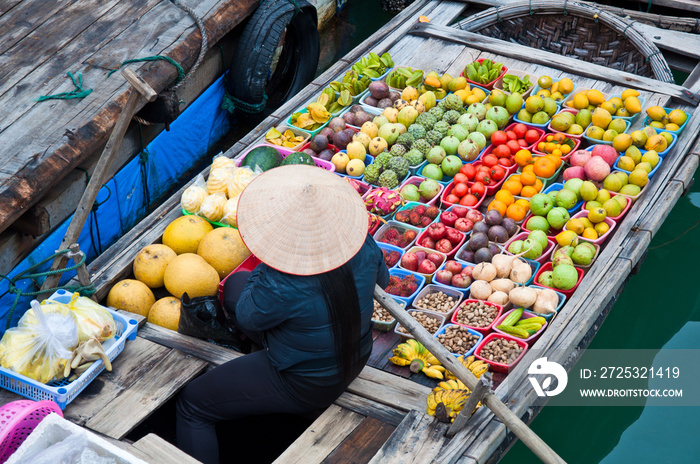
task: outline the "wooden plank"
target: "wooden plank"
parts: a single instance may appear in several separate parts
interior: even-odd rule
[[[0,274],[8,275],[15,266],[28,254],[32,251],[39,242],[40,239],[34,239],[27,235],[23,235],[17,232],[8,230],[0,233]]]
[[[580,75],[621,85],[633,87],[653,92],[661,93],[692,103],[700,101],[700,97],[691,94],[685,89],[674,84],[662,83],[653,79],[643,77],[544,51],[504,41],[457,29],[425,23],[421,23],[412,27],[410,31],[413,34],[426,37],[434,37],[458,43],[482,50],[487,50],[508,57],[519,58],[527,55],[531,62],[555,67],[564,70],[576,69]]]
[[[273,462],[277,464],[315,464],[320,463],[364,420],[362,416],[337,406],[332,405],[315,421],[305,431],[288,449]]]
[[[407,415],[380,449],[369,462],[373,464],[405,464],[430,462],[436,455],[443,443],[447,440],[444,436],[446,425],[438,423],[434,417],[412,410]]]
[[[205,369],[207,364],[206,362],[172,349],[166,356],[160,358],[147,375],[141,377],[128,388],[122,392],[104,408],[95,412],[85,423],[86,427],[120,440],[135,427]]]
[[[393,426],[397,426],[405,416],[405,412],[386,405],[368,399],[359,395],[347,392],[344,392],[335,402],[335,404],[364,416],[373,418]]]
[[[661,49],[668,50],[686,56],[694,58],[700,58],[700,35],[658,28],[653,26],[637,22],[635,22],[633,27],[644,34],[656,45]]]
[[[653,4],[657,6],[667,7],[685,11],[694,12],[700,12],[700,3],[695,0],[653,0]],[[648,0],[635,0],[639,3],[646,5],[648,5]]]
[[[174,463],[183,464],[196,464],[200,462],[182,451],[176,447],[155,434],[150,433],[132,444],[131,447],[141,452],[148,457],[148,462],[152,464],[170,464]]]
[[[412,409],[421,410],[425,410],[425,399],[431,388],[423,386],[409,380],[368,367],[364,367],[358,378],[349,385],[347,391],[390,406],[400,410],[407,411]]]
[[[322,464],[366,464],[390,436],[396,427],[394,427],[371,417],[366,417],[331,454],[322,461]]]

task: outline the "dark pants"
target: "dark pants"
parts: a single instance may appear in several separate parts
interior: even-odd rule
[[[308,377],[278,371],[271,363],[264,349],[230,361],[197,378],[184,388],[177,400],[177,434],[178,446],[184,451],[206,464],[218,464],[218,445],[215,426],[216,422],[243,418],[247,416],[274,413],[300,414],[326,408],[348,387],[336,377]],[[224,305],[230,312],[230,304],[237,299],[245,285],[247,276],[234,274],[227,279],[224,290]],[[365,356],[361,366],[368,360]]]

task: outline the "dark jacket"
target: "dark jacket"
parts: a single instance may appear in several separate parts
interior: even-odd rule
[[[339,371],[335,358],[332,329],[328,310],[315,276],[300,276],[283,273],[262,263],[253,271],[239,299],[235,313],[236,324],[245,332],[263,332],[263,343],[273,364],[277,369],[310,376],[328,376],[337,375]],[[373,292],[376,283],[383,288],[388,285],[389,274],[384,262],[382,252],[372,238],[368,235],[361,249],[349,262],[355,279],[361,310],[361,331],[365,345],[364,350],[371,349],[371,318],[373,311]]]

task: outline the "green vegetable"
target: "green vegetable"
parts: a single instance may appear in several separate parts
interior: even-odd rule
[[[522,79],[515,75],[505,74],[503,77],[502,82],[503,90],[512,93],[517,92],[522,94],[528,90],[532,85],[529,80],[529,76],[527,75]]]
[[[524,308],[518,308],[509,314],[504,320],[501,325],[506,326],[513,326],[519,320],[522,315]]]

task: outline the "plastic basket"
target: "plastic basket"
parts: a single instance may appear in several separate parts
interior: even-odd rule
[[[442,262],[436,268],[435,272],[429,274],[421,273],[417,271],[412,271],[408,269],[402,267],[399,261],[397,268],[413,272],[422,276],[425,278],[425,283],[428,284],[432,282],[432,279],[435,273],[446,261],[447,259],[445,254],[432,249],[420,246],[414,246],[406,250],[404,254],[411,253],[409,252],[423,251],[427,254],[432,253],[436,253],[442,258]]]
[[[443,174],[443,176],[441,180],[433,179],[444,188],[445,187],[453,181],[453,176],[448,176]],[[425,163],[421,165],[419,169],[417,170],[416,174],[417,175],[413,177],[429,178],[423,174],[424,170],[426,166],[431,163],[429,163],[425,162]]]
[[[678,130],[673,131],[664,129],[654,128],[657,133],[668,132],[675,135],[679,135],[687,125],[690,119],[690,115],[686,114],[687,118],[683,125],[680,126]],[[643,122],[643,126],[648,126],[652,121],[650,117],[646,116]],[[674,108],[667,107],[663,107],[667,114],[674,110]]]
[[[39,382],[0,366],[0,386],[27,398],[39,401],[44,400],[54,401],[62,409],[77,397],[81,391],[104,370],[104,363],[100,359],[91,365],[81,376],[71,382],[66,379],[45,384]],[[107,340],[102,344],[106,355],[111,362],[123,351],[126,340],[135,340],[138,326],[137,320],[129,319],[113,310],[106,308],[113,317],[116,325],[116,334],[114,338]],[[47,299],[67,304],[71,301],[72,293],[61,289],[56,291]]]
[[[453,314],[451,320],[452,323],[464,326],[472,329],[476,331],[485,335],[489,333],[498,319],[503,313],[503,306],[490,302],[469,298],[464,300],[463,300],[459,306]],[[470,326],[459,321],[458,318],[459,314],[467,304],[471,303],[474,302],[481,302],[488,306],[496,307],[497,311],[497,314],[487,327],[480,327]]]
[[[535,312],[532,308],[528,309],[531,313],[537,316],[545,318],[548,322],[557,315],[563,306],[566,301],[567,297],[562,293],[556,290],[548,289],[555,292],[558,298],[558,304],[556,308],[554,313],[542,314]],[[542,289],[547,288],[542,286],[532,284],[527,287],[538,289]]]
[[[250,271],[254,270],[257,265],[262,262],[255,256],[251,254],[219,283],[218,288],[218,294],[220,302],[223,306],[223,292],[225,281],[233,274],[240,271]]]
[[[580,145],[580,140],[583,136],[583,134],[570,134],[566,132],[557,130],[552,127],[550,122],[547,127],[547,131],[553,133],[561,133],[565,135],[570,138],[578,140]],[[571,108],[565,108],[556,113],[558,114],[566,112],[576,115],[577,111]],[[570,153],[572,153],[577,148],[572,149]]]
[[[532,91],[537,83],[538,77],[528,72],[515,69],[509,69],[506,73],[502,73],[500,77],[496,80],[493,86],[494,89],[498,89],[504,92],[505,94],[509,95],[512,93],[503,89],[503,78],[507,75],[512,75],[516,76],[522,80],[525,76],[529,76],[530,87],[526,91],[520,94],[524,100],[531,95]]]
[[[547,129],[554,132],[549,132],[543,133],[539,140],[534,144],[531,151],[535,154],[543,155],[547,155],[547,153],[539,151],[537,148],[541,142],[546,142],[547,136],[554,135],[554,133],[559,133],[563,134],[574,143],[574,146],[568,154],[560,156],[562,161],[566,161],[570,158],[571,154],[578,150],[581,143],[581,136],[575,136],[561,132],[549,128]]]
[[[292,126],[287,126],[286,124],[282,124],[274,128],[283,134],[286,130],[289,130],[296,135],[304,137],[304,140],[295,146],[290,148],[288,147],[282,147],[284,148],[288,148],[295,151],[300,151],[306,143],[308,143],[311,136],[308,131],[304,131],[296,127]],[[268,143],[263,135],[260,143]],[[272,144],[268,144],[272,146],[276,146],[278,145]]]
[[[666,149],[660,152],[658,152],[658,156],[662,158],[666,156],[675,145],[678,139],[678,136],[674,133],[670,131],[664,131],[671,134],[673,140],[672,140],[671,144],[668,145]],[[642,155],[648,151],[649,150],[643,150],[639,149],[642,154]]]
[[[613,219],[606,217],[604,221],[609,227],[608,231],[601,236],[597,239],[593,240],[580,236],[579,239],[580,240],[586,241],[599,246],[603,244],[612,234],[617,224]],[[588,218],[589,210],[584,210],[570,217],[573,219],[583,217]],[[566,224],[564,225],[563,230],[567,230]],[[628,202],[628,206],[631,204]]]
[[[62,411],[55,402],[47,400],[37,402],[29,400],[18,400],[6,404],[0,407],[0,462],[5,462],[20,446],[45,417],[52,413],[58,414],[59,416],[63,417]]]
[[[516,338],[518,338],[505,332],[497,328],[510,314],[518,308],[514,308],[505,313],[498,318],[493,328],[494,332]],[[549,322],[545,322],[545,324],[534,334],[528,337],[521,340],[530,344],[534,343],[535,340],[543,333],[547,326]],[[533,318],[539,316],[527,310],[522,312],[521,320],[526,319]]]
[[[593,126],[593,122],[585,128],[583,133],[583,137],[588,143],[592,145],[599,144],[603,144],[612,146],[612,141],[606,141],[589,137],[586,134],[589,128]],[[630,121],[629,121],[624,118],[617,118],[622,120],[625,122],[626,126],[625,130],[621,133],[627,133],[631,125]]]
[[[479,344],[484,338],[483,334],[472,329],[458,324],[449,323],[444,325],[433,335],[436,339],[440,335],[444,334],[448,328],[453,327],[460,328],[466,330],[469,334],[477,336],[478,338],[476,342],[469,350],[462,354],[451,352],[455,357],[464,356],[465,358],[472,355]]]
[[[292,123],[291,118],[292,120],[292,115],[290,115],[285,122],[286,125],[290,127],[294,127],[300,131],[310,135],[312,137],[318,134],[323,128],[327,126],[328,120],[315,130],[311,131],[296,127]],[[306,107],[294,112],[307,113],[308,111]],[[329,121],[334,116],[332,115]]]
[[[578,275],[578,279],[576,285],[570,289],[567,290],[550,287],[544,285],[539,282],[539,278],[543,273],[548,271],[552,271],[552,262],[548,262],[542,266],[535,276],[533,283],[538,286],[550,289],[559,292],[563,294],[569,299],[579,285],[584,275],[584,270],[575,266]]]
[[[579,89],[577,90],[575,86],[573,91],[566,97],[560,106],[563,110],[565,108],[570,110],[576,115],[579,111],[578,109],[571,107],[566,104],[571,101],[572,101],[579,92],[587,92],[595,89]],[[611,98],[611,94],[605,92],[601,92],[606,102]]]
[[[422,230],[407,224],[391,220],[384,224],[373,234],[374,241],[387,243],[389,242],[384,242],[384,235],[392,228],[396,229],[401,235],[408,230],[414,231],[416,233],[416,237],[412,240],[404,247],[401,248],[405,250],[411,247]]]
[[[452,259],[465,242],[466,240],[466,234],[457,231],[461,236],[461,241],[453,246],[452,250],[448,253],[446,253],[447,259]],[[419,235],[416,241],[416,246],[420,246],[421,241],[423,238],[428,236],[428,230],[426,229]],[[445,226],[446,229],[455,229],[451,227]],[[436,251],[438,250],[433,250]]]
[[[364,175],[356,176],[352,176],[345,173],[341,173],[336,171],[336,174],[342,177],[344,177],[357,180],[359,181],[363,179]],[[374,160],[373,156],[366,154],[363,162],[365,166],[365,168],[371,164],[372,164]],[[347,154],[347,150],[340,150],[339,152]],[[365,184],[369,186],[370,185],[366,183],[368,182],[361,181]]]
[[[438,193],[431,200],[426,200],[421,197],[418,202],[410,202],[416,204],[422,203],[429,206],[436,205],[442,194],[445,188],[444,184],[438,182],[439,188]],[[410,184],[418,186],[427,179],[421,176],[417,176],[410,175],[409,171],[409,177],[401,183],[398,188],[399,193],[403,187]],[[419,166],[415,169],[421,169],[428,162],[426,161]]]
[[[591,261],[588,265],[582,265],[574,263],[574,266],[583,269],[584,271],[588,270],[592,266],[600,252],[600,246],[598,245],[592,244],[595,249],[596,250],[592,260]],[[552,252],[552,258],[556,252],[562,247],[557,244]]]
[[[557,101],[555,100],[558,106],[561,107],[568,96],[575,94],[577,86],[577,85],[574,81],[573,83],[573,87],[572,91],[566,94],[563,94],[564,99]],[[542,89],[537,82],[535,82],[535,86],[532,91],[531,95],[537,95],[537,92]]]
[[[425,278],[423,275],[413,272],[398,268],[394,268],[389,271],[390,276],[395,276],[402,279],[411,275],[415,277],[417,285],[416,290],[410,295],[406,297],[390,294],[393,298],[404,302],[407,307],[412,303],[417,294],[418,294],[425,284]]]
[[[383,253],[388,252],[395,251],[399,253],[399,260],[393,266],[389,267],[387,266],[388,269],[393,269],[399,267],[401,257],[403,256],[406,250],[390,244],[381,242],[377,242],[377,246],[381,249]]]
[[[440,200],[443,207],[448,209],[459,204],[452,203],[446,200],[451,193],[455,185],[453,181],[444,188],[441,195]],[[477,210],[484,200],[486,196],[482,196],[482,197],[478,199],[477,203],[471,206],[459,205],[464,207]],[[466,184],[469,185],[469,183]]]
[[[439,324],[438,329],[431,335],[435,335],[445,323],[446,320],[444,316],[431,312],[421,310],[417,309],[409,309],[409,315],[414,312],[418,313],[422,313],[426,315],[430,318],[437,320]],[[410,333],[407,334],[400,331],[401,325],[399,322],[395,327],[394,331],[399,337],[404,342],[409,339],[414,338]]]
[[[506,374],[520,361],[527,351],[529,346],[528,343],[516,338],[498,333],[491,333],[490,335],[486,336],[476,348],[474,354],[476,358],[482,360],[490,365],[490,370],[494,372],[504,373]],[[505,364],[493,361],[490,360],[481,356],[480,353],[484,346],[496,338],[501,338],[514,341],[523,349],[521,353],[514,361],[509,364]]]
[[[632,200],[624,195],[614,192],[610,192],[611,198],[617,195],[621,195],[627,199],[627,204],[621,211],[619,215],[608,218],[618,223],[630,209],[632,204]],[[586,208],[587,202],[584,202],[581,207],[579,211],[588,211]]]
[[[419,292],[414,301],[413,306],[417,309],[445,316],[446,320],[450,319],[452,315],[459,305],[464,297],[464,294],[456,289],[448,287],[442,285],[428,284]],[[430,294],[437,293],[440,292],[452,297],[454,302],[451,308],[447,312],[436,311],[420,305],[418,302]],[[444,261],[441,267],[444,268]]]
[[[547,261],[551,255],[556,244],[552,239],[547,238],[548,245],[543,251],[540,257],[534,260],[535,261],[541,264]],[[507,251],[510,244],[516,241],[521,240],[526,240],[531,232],[521,232],[516,234],[507,241],[504,245],[505,253],[512,256],[514,254]]]
[[[502,67],[502,71],[496,79],[485,84],[478,83],[467,78],[467,82],[472,85],[480,87],[488,90],[492,90],[496,82],[504,76],[508,72],[508,68],[504,65]],[[481,65],[485,58],[481,58],[476,60],[480,65]],[[466,77],[466,76],[463,69],[459,76]],[[466,64],[465,67],[466,69]]]
[[[385,332],[392,331],[395,327],[398,321],[393,317],[392,320],[387,322],[388,321],[383,321],[372,319],[371,320],[373,324],[372,329]],[[405,310],[406,304],[404,301],[398,300],[394,298],[395,301]]]
[[[558,192],[564,188],[564,184],[557,182],[558,183],[553,183],[544,189],[542,193],[547,194],[551,192]],[[567,210],[571,216],[581,209],[581,207],[584,203],[584,200],[580,200],[571,208],[567,209]]]
[[[626,173],[629,176],[632,172],[621,168],[618,166],[618,162],[619,162],[621,157],[624,156],[624,152],[618,156],[618,157],[613,165],[612,169]],[[663,158],[659,156],[659,161],[656,166],[652,169],[652,171],[648,173],[648,178],[651,179],[658,170],[662,163],[663,159]]]

